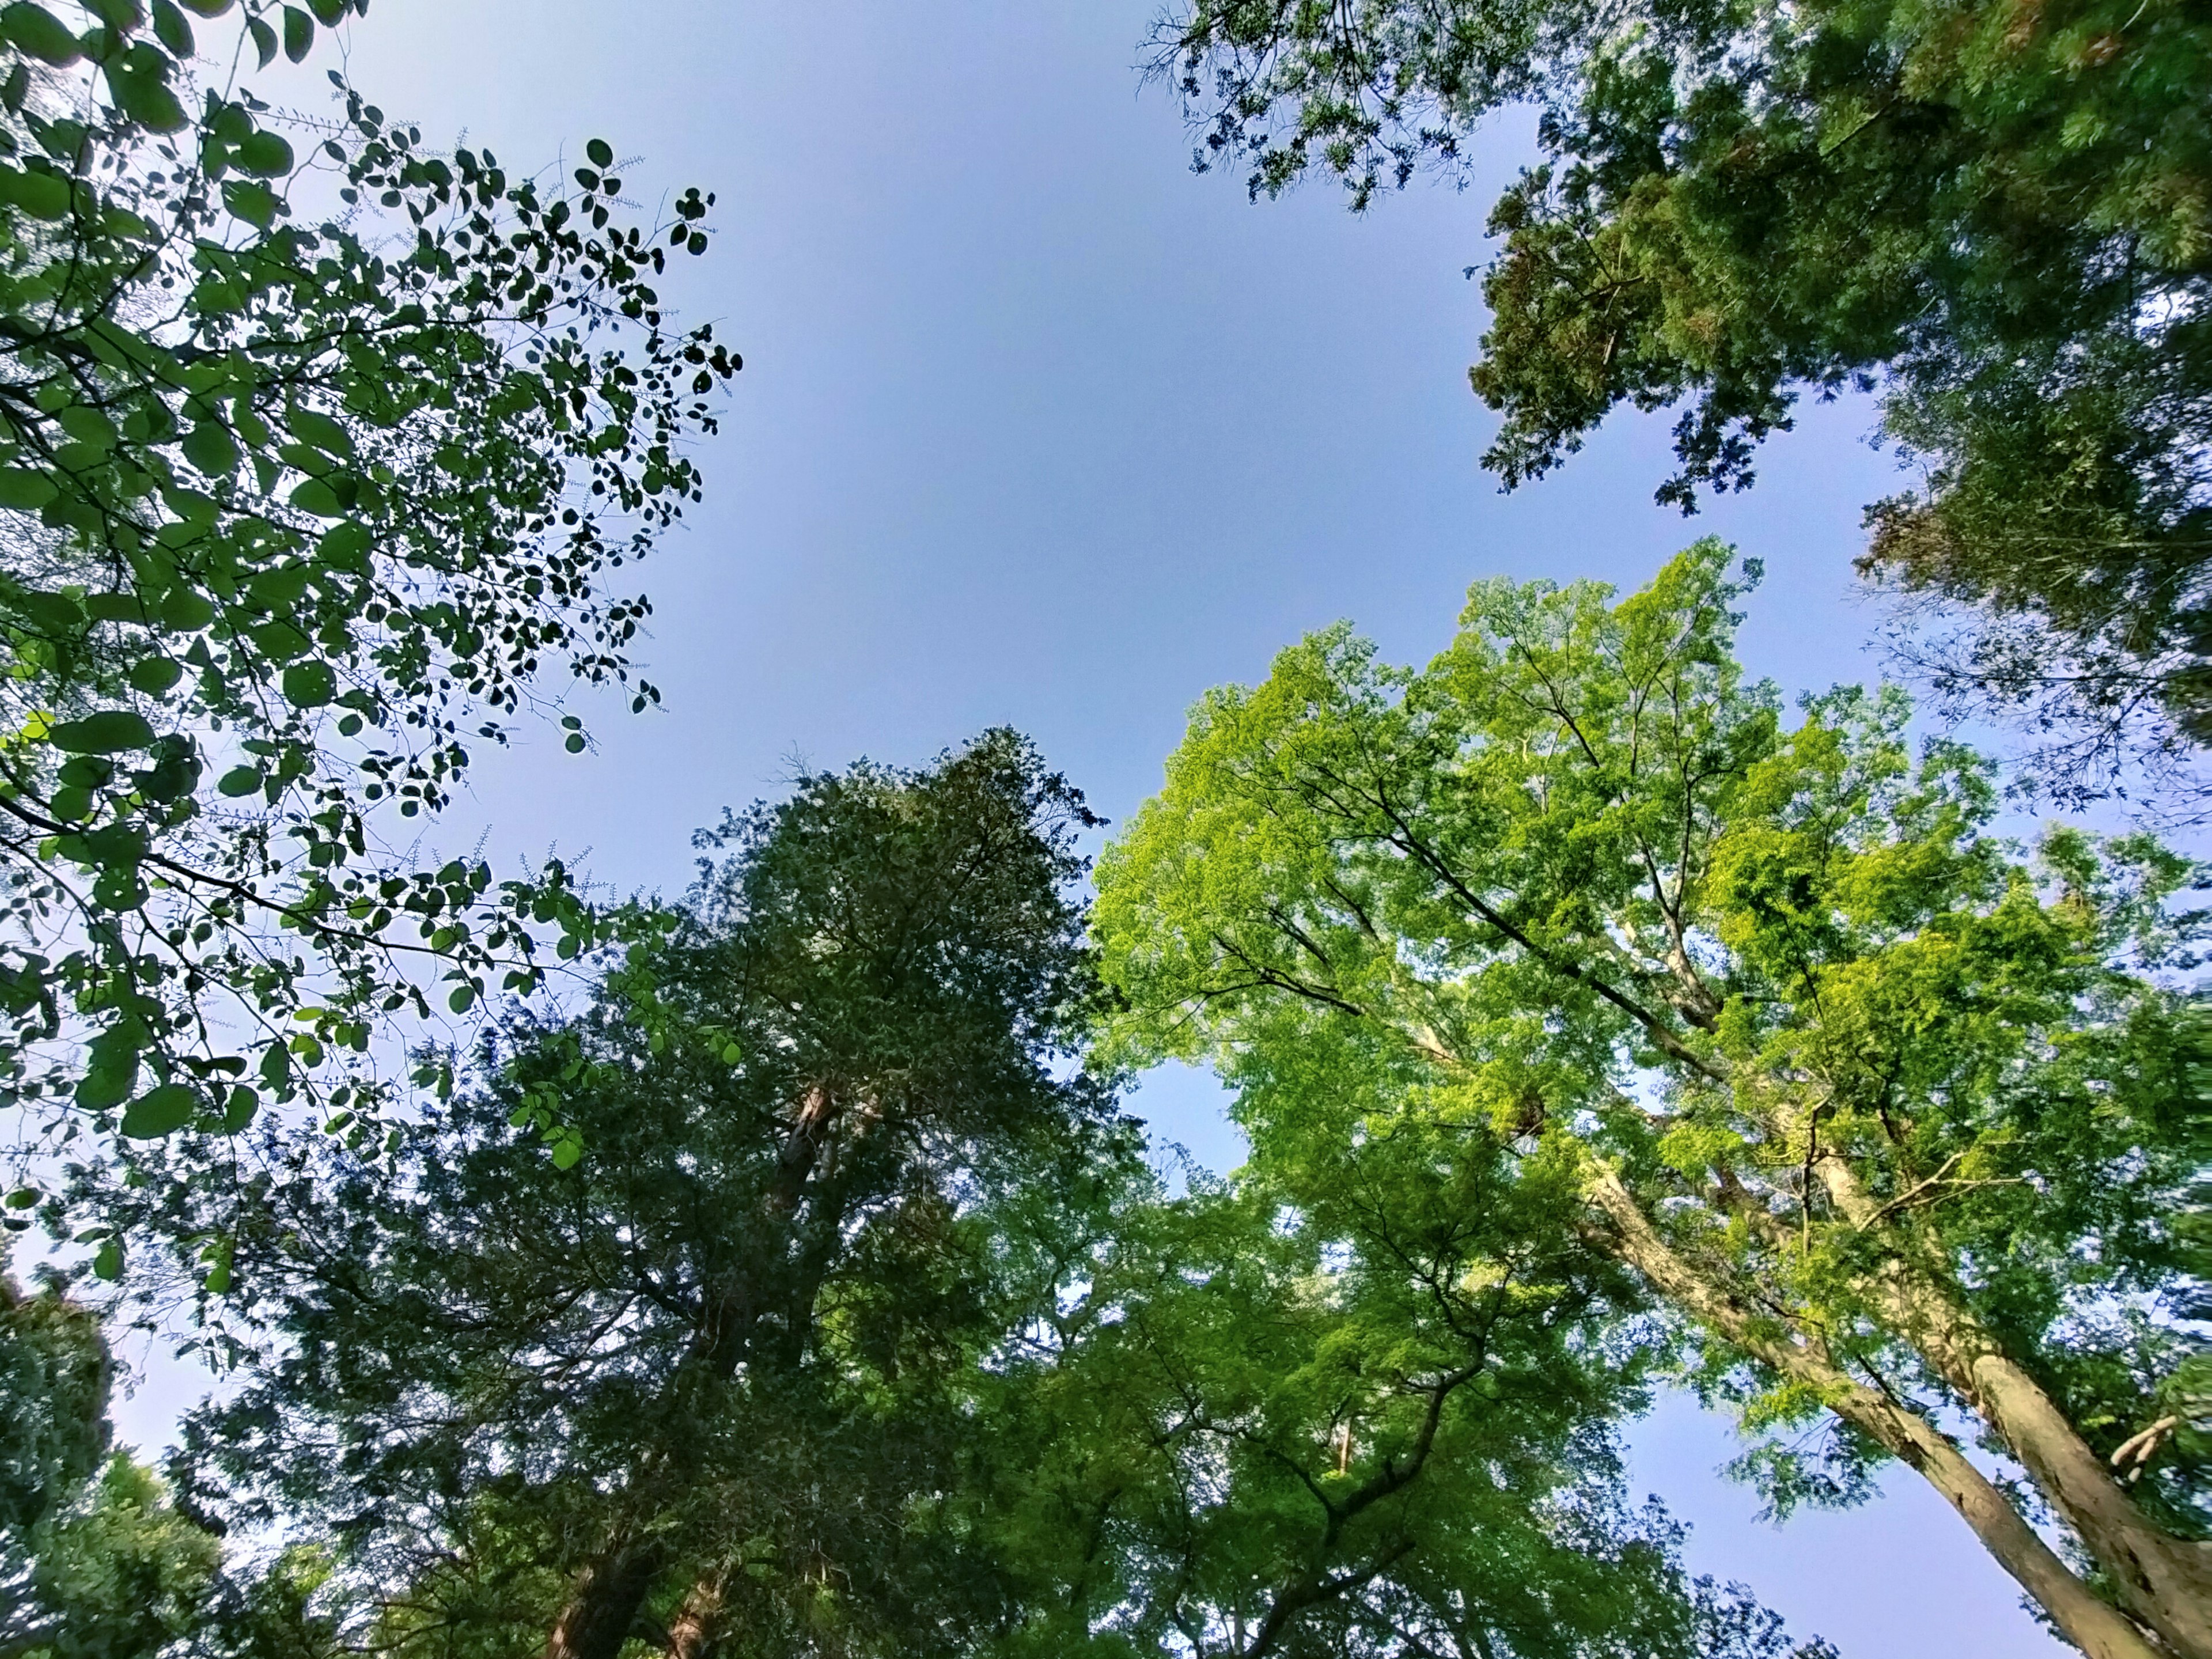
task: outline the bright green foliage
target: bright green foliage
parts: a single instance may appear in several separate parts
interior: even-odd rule
[[[1340,628],[1285,651],[1262,686],[1211,693],[1169,766],[1167,786],[1102,860],[1097,919],[1109,976],[1128,996],[1124,1051],[1211,1056],[1237,1089],[1260,1170],[1313,1170],[1407,1121],[1578,1171],[1579,1201],[1551,1224],[1632,1267],[1700,1335],[1699,1386],[1739,1401],[1758,1443],[1746,1464],[1778,1506],[1859,1498],[1873,1460],[1900,1454],[1960,1505],[1988,1547],[2091,1652],[2148,1652],[2096,1595],[2113,1595],[2179,1652],[2201,1653],[2212,1595],[2201,1539],[2212,1523],[2199,1455],[2157,1436],[2132,1487],[2111,1479],[2106,1457],[2162,1416],[2158,1391],[2203,1344],[2172,1316],[2195,1291],[2179,1212],[2204,1165],[2201,1018],[2166,976],[2187,968],[2197,923],[2175,908],[2194,871],[2152,844],[2052,832],[2030,860],[1989,830],[1995,787],[1983,762],[1948,743],[1908,750],[1900,696],[1838,690],[1785,721],[1771,686],[1745,684],[1732,655],[1727,550],[1705,543],[1618,605],[1601,586],[1476,584],[1455,644],[1424,672],[1393,670]],[[2094,1595],[1948,1439],[1930,1412],[1940,1403],[1974,1418],[2077,1540]],[[1370,1048],[1405,1076],[1394,1097],[1323,1112],[1345,1054]]]
[[[1281,1110],[1338,1131],[1316,1160],[1173,1202],[1143,1183],[1118,1206],[1038,1230],[1053,1291],[987,1393],[992,1467],[979,1482],[977,1532],[1005,1562],[1015,1610],[994,1655],[1455,1656],[1741,1659],[1830,1652],[1822,1643],[1793,1650],[1776,1620],[1737,1590],[1687,1580],[1672,1555],[1678,1532],[1659,1510],[1626,1508],[1607,1419],[1640,1401],[1635,1363],[1604,1336],[1636,1298],[1619,1268],[1580,1249],[1559,1220],[1576,1204],[1571,1166],[1558,1161],[1522,1169],[1482,1134],[1395,1109],[1415,1078],[1356,1031],[1320,1048],[1280,1056],[1252,1086]],[[1363,1119],[1376,1127],[1364,1139],[1341,1133]]]
[[[557,1625],[566,1653],[599,1659],[703,1596],[761,1653],[787,1653],[808,1630],[860,1650],[895,1631],[971,1622],[995,1585],[950,1563],[948,1540],[921,1523],[975,1432],[957,1403],[1010,1316],[989,1253],[992,1211],[1015,1194],[1075,1178],[1126,1140],[1104,1090],[1067,1063],[1094,994],[1073,841],[1094,819],[1018,738],[995,732],[921,774],[866,767],[802,781],[792,799],[731,820],[675,933],[634,957],[577,1019],[508,1030],[486,1078],[372,1164],[332,1146],[257,1178],[230,1245],[239,1288],[209,1312],[271,1347],[240,1395],[197,1419],[187,1450],[196,1504],[334,1529],[361,1631],[408,1653],[535,1651]],[[125,1218],[170,1238],[228,1224],[233,1200],[192,1183],[155,1182],[110,1196],[155,1212]],[[576,1132],[591,1154],[548,1171],[544,1139]]]
[[[1675,429],[1681,470],[1659,494],[1687,507],[1699,488],[1747,485],[1754,444],[1789,422],[1796,396],[1882,386],[1888,434],[1929,463],[1925,488],[1875,507],[1870,567],[1908,588],[1979,603],[2007,623],[1960,647],[1950,672],[2002,696],[2099,723],[2072,761],[2077,781],[2142,738],[2142,721],[2162,702],[2191,741],[2212,737],[2212,20],[2181,0],[1999,0],[1998,3],[1656,0],[1618,10],[1572,1],[1373,0],[1326,7],[1294,0],[1193,0],[1158,42],[1220,155],[1249,160],[1254,190],[1278,191],[1316,162],[1344,177],[1359,204],[1431,156],[1459,166],[1476,122],[1508,103],[1534,103],[1546,160],[1502,196],[1490,224],[1506,240],[1484,284],[1494,318],[1473,384],[1505,422],[1486,459],[1510,488],[1558,465],[1613,408],[1686,406]]]
[[[198,1629],[221,1556],[217,1540],[171,1506],[158,1479],[125,1452],[108,1455],[111,1358],[95,1315],[52,1289],[26,1296],[13,1279],[0,1274],[0,1651],[13,1659],[152,1659],[177,1638]]]
[[[38,1522],[61,1504],[98,1468],[106,1450],[109,1432],[106,1413],[111,1383],[110,1358],[93,1314],[52,1291],[26,1297],[15,1281],[0,1270],[0,1532],[15,1534]],[[5,1269],[4,1245],[0,1245],[0,1269]]]
[[[69,1504],[31,1529],[25,1542],[28,1565],[6,1564],[22,1574],[0,1598],[8,1607],[0,1619],[0,1649],[25,1659],[154,1659],[179,1639],[201,1631],[222,1555],[219,1540],[172,1506],[158,1478],[123,1452]]]
[[[653,286],[672,249],[704,250],[707,199],[691,191],[653,228],[614,222],[620,179],[584,167],[571,180],[513,176],[487,151],[434,153],[340,82],[332,119],[290,122],[238,85],[194,86],[186,57],[213,17],[265,67],[280,46],[295,61],[357,4],[246,5],[58,7],[18,0],[0,18],[0,1080],[48,1134],[235,1133],[264,1103],[310,1092],[360,1132],[377,1103],[365,1055],[382,1021],[538,985],[541,933],[568,956],[606,939],[618,923],[589,911],[561,868],[502,884],[481,863],[416,870],[383,836],[448,800],[477,741],[499,741],[556,664],[586,683],[629,682],[624,651],[647,606],[606,587],[701,491],[687,441],[715,427],[707,398],[738,366],[708,329],[675,330]]]

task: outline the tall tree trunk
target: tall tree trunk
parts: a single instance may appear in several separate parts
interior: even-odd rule
[[[1814,1386],[1831,1409],[1918,1472],[1958,1510],[1985,1548],[2089,1659],[2168,1659],[2186,1649],[2162,1650],[2138,1625],[2097,1595],[2036,1533],[2004,1495],[1937,1428],[1917,1413],[1849,1376],[1814,1345],[1775,1334],[1771,1316],[1741,1302],[1733,1291],[1675,1252],[1658,1233],[1614,1171],[1594,1162],[1586,1189],[1610,1224],[1598,1239],[1686,1312],[1783,1375]]]
[[[2124,1607],[2159,1633],[2175,1654],[2197,1659],[2212,1656],[2212,1546],[2175,1538],[2149,1521],[2033,1376],[1991,1347],[1963,1357],[1952,1383],[1987,1422],[2110,1577]]]
[[[544,1651],[544,1659],[615,1659],[632,1631],[653,1580],[664,1565],[661,1547],[651,1542],[617,1542],[592,1561],[585,1570],[555,1622]]]
[[[724,1623],[726,1574],[719,1571],[701,1577],[671,1622],[665,1650],[666,1659],[709,1659],[722,1634]]]
[[[2157,1632],[2173,1654],[2191,1659],[2212,1659],[2212,1546],[2176,1538],[2148,1518],[2035,1378],[2015,1362],[1927,1262],[1942,1260],[1941,1243],[1924,1229],[1907,1236],[1870,1289],[1885,1320],[1990,1427],[2107,1575],[2124,1607]],[[1863,1229],[1881,1220],[1881,1211],[1845,1159],[1822,1159],[1819,1172],[1825,1188],[1848,1219]]]
[[[632,1630],[654,1577],[667,1565],[667,1549],[659,1543],[618,1538],[586,1569],[554,1623],[544,1659],[614,1659]],[[759,1285],[755,1264],[747,1264],[713,1290],[690,1349],[666,1386],[678,1395],[709,1382],[727,1381],[751,1350],[757,1334]],[[770,1224],[784,1225],[797,1210],[836,1117],[836,1099],[827,1085],[817,1083],[806,1091],[781,1149],[764,1206]],[[663,1446],[647,1454],[629,1483],[632,1496],[653,1490],[655,1474],[666,1469],[671,1449]]]

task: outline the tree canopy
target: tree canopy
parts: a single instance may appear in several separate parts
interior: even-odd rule
[[[1237,1088],[1259,1168],[1317,1166],[1403,1123],[1451,1126],[1483,1158],[1495,1141],[1571,1173],[1578,1197],[1547,1224],[1630,1267],[1697,1338],[1695,1378],[1710,1396],[1735,1399],[1759,1443],[1746,1461],[1777,1506],[1863,1498],[1871,1467],[1894,1455],[1934,1483],[2068,1638],[2094,1656],[2212,1653],[2212,1559],[2198,1442],[2169,1440],[2203,1339],[2185,1318],[2204,1263],[2181,1216],[2201,1199],[2204,1024],[2183,980],[2202,919],[2175,902],[2198,872],[2149,842],[2052,832],[2027,857],[1990,828],[1996,793],[1987,763],[1951,742],[1907,747],[1900,696],[1844,690],[1808,701],[1796,724],[1735,662],[1729,552],[1702,543],[1618,605],[1602,585],[1477,583],[1454,644],[1425,671],[1392,669],[1341,628],[1286,650],[1261,687],[1214,691],[1199,707],[1165,785],[1101,862],[1098,921],[1109,975],[1127,996],[1124,1052],[1209,1056]],[[1336,1054],[1381,1049],[1405,1079],[1379,1100],[1344,1089]],[[1991,1480],[1951,1438],[1951,1412],[2026,1474],[2017,1493]],[[2035,1530],[2046,1519],[2064,1528],[2070,1560]]]
[[[2212,28],[2197,9],[2165,0],[2073,0],[2054,6],[1646,0],[1621,9],[1565,0],[1192,1],[1161,26],[1155,47],[1206,134],[1200,162],[1245,161],[1255,191],[1277,191],[1314,167],[1342,177],[1359,205],[1431,161],[1463,167],[1483,118],[1510,105],[1535,107],[1543,158],[1495,203],[1488,228],[1504,240],[1483,283],[1492,315],[1472,384],[1504,420],[1485,461],[1510,489],[1557,466],[1613,408],[1675,408],[1679,470],[1658,494],[1689,509],[1700,489],[1748,486],[1757,443],[1788,425],[1797,398],[1880,388],[1886,435],[1923,463],[1923,484],[1871,506],[1866,569],[1909,592],[1981,605],[1986,624],[1962,640],[1924,641],[1940,682],[1973,686],[2067,732],[2055,777],[2094,790],[2123,755],[2187,750],[2207,740],[2207,532],[2212,528],[2212,337],[2205,318],[2212,246]]]
[[[611,936],[560,866],[503,883],[481,861],[419,869],[390,838],[447,804],[476,749],[563,694],[543,677],[631,685],[634,708],[656,697],[624,657],[649,606],[610,586],[701,493],[688,441],[715,428],[711,397],[739,365],[708,325],[678,326],[655,288],[672,252],[702,252],[708,199],[692,190],[644,225],[620,220],[612,147],[594,138],[570,178],[512,172],[488,150],[434,151],[343,82],[329,117],[283,117],[243,82],[283,53],[299,64],[360,4],[105,0],[54,9],[16,0],[0,19],[0,1080],[47,1152],[79,1136],[237,1133],[264,1103],[309,1095],[367,1134],[383,1099],[371,1041],[393,1022],[535,988],[553,947],[568,957]],[[224,33],[226,70],[202,82],[209,21]]]

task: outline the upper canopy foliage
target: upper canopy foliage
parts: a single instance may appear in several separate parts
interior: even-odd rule
[[[1965,3],[1965,0],[1640,0],[1621,6],[1571,0],[1194,0],[1158,38],[1217,155],[1249,161],[1254,190],[1278,191],[1315,164],[1343,176],[1360,204],[1429,158],[1462,165],[1476,124],[1506,104],[1534,101],[1547,160],[1504,193],[1489,225],[1506,240],[1483,289],[1493,314],[1473,384],[1505,421],[1486,459],[1510,489],[1557,465],[1613,408],[1686,406],[1674,431],[1682,468],[1658,493],[1688,507],[1700,488],[1748,485],[1755,443],[1787,425],[1797,395],[1882,387],[1887,433],[1929,463],[1926,488],[1876,505],[1869,566],[1911,589],[1982,604],[1998,623],[1938,662],[1949,675],[2057,720],[2090,717],[2061,775],[2091,786],[2119,752],[2160,742],[2146,731],[2162,706],[2187,744],[2206,740],[2212,652],[2212,21],[2182,0]]]
[[[2185,988],[2203,920],[2175,902],[2197,872],[2150,842],[2052,833],[2029,860],[1990,830],[1995,790],[1985,763],[1953,744],[1907,749],[1901,697],[1837,690],[1785,724],[1771,686],[1745,684],[1735,659],[1728,550],[1705,543],[1618,605],[1600,585],[1477,583],[1455,644],[1424,672],[1392,669],[1340,628],[1285,650],[1262,686],[1211,693],[1169,767],[1167,785],[1101,862],[1097,920],[1109,976],[1128,996],[1123,1052],[1210,1056],[1237,1087],[1258,1169],[1316,1169],[1409,1120],[1483,1130],[1581,1170],[1580,1199],[1553,1222],[1622,1261],[1705,1334],[1705,1386],[1742,1399],[1751,1429],[1788,1429],[1748,1460],[1778,1504],[1861,1497],[1868,1460],[1894,1452],[1939,1481],[2033,1593],[2109,1621],[2008,1505],[1908,1401],[1937,1399],[1979,1417],[2137,1617],[2179,1620],[2186,1653],[2209,1606],[2194,1578],[2209,1524],[2201,1442],[2134,1441],[2142,1477],[2123,1496],[2104,1460],[2172,1411],[2203,1332],[2181,1322],[2204,1263],[2182,1227],[2203,1171],[2202,1023]],[[1380,1046],[1405,1079],[1382,1099],[1345,1087],[1346,1060]],[[2172,1561],[2172,1576],[2136,1597],[2136,1559]],[[1795,1431],[1834,1413],[1836,1435],[1808,1441]]]
[[[559,867],[503,884],[481,863],[419,870],[381,844],[380,824],[434,811],[556,663],[584,682],[627,682],[625,652],[648,607],[605,586],[701,494],[686,441],[715,428],[708,398],[738,366],[708,327],[674,329],[654,287],[672,248],[702,252],[708,199],[688,191],[656,226],[618,223],[611,147],[594,139],[572,179],[513,175],[488,151],[435,152],[343,84],[329,119],[280,117],[236,80],[246,60],[301,59],[358,4],[191,0],[198,19],[223,18],[228,70],[200,86],[194,25],[170,0],[106,0],[57,12],[20,0],[0,11],[0,1081],[46,1133],[236,1132],[264,1099],[314,1087],[325,1106],[366,1119],[377,1098],[357,1056],[388,1017],[537,985],[540,927],[569,956],[610,936]]]

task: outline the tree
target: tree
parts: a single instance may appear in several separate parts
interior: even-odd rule
[[[1127,996],[1127,1053],[1210,1054],[1237,1086],[1261,1167],[1317,1159],[1374,1130],[1370,1116],[1317,1109],[1270,1079],[1343,1045],[1382,1048],[1409,1074],[1394,1111],[1488,1133],[1524,1158],[1575,1170],[1580,1202],[1559,1225],[1636,1273],[1697,1337],[1700,1387],[1738,1403],[1758,1443],[1745,1461],[1778,1507],[1863,1497],[1875,1463],[1894,1455],[1935,1485],[2064,1636],[2099,1659],[2212,1654],[2212,1556],[2201,1447],[2174,1441],[2176,1391],[2203,1338],[2178,1317],[2203,1285],[2188,1222],[2205,1165],[2203,1014],[2179,982],[2202,924],[2175,902],[2198,872],[2142,837],[2102,842],[2055,829],[2027,859],[1990,828],[1996,781],[1985,762],[1947,742],[1907,750],[1902,696],[1838,690],[1786,723],[1771,686],[1745,684],[1734,656],[1727,550],[1701,543],[1618,605],[1601,585],[1477,583],[1454,644],[1425,671],[1393,670],[1340,628],[1285,651],[1262,686],[1210,693],[1170,765],[1166,787],[1101,860],[1097,917],[1109,976]],[[2008,1487],[1969,1462],[1946,1426],[1957,1414],[2024,1476]],[[2061,1528],[2069,1557],[2037,1531]]]
[[[561,1659],[611,1659],[638,1634],[691,1658],[734,1620],[733,1650],[788,1651],[809,1633],[865,1648],[883,1625],[920,1633],[973,1620],[993,1581],[952,1571],[924,1518],[970,1427],[957,1402],[1006,1318],[990,1258],[991,1215],[1012,1194],[1073,1176],[1126,1139],[1107,1091],[1067,1063],[1094,996],[1073,838],[1097,820],[1014,734],[996,731],[916,774],[871,766],[800,780],[791,799],[728,821],[674,932],[635,955],[575,1018],[514,1023],[487,1056],[482,1081],[408,1131],[392,1158],[357,1158],[341,1145],[271,1146],[273,1167],[241,1205],[201,1182],[156,1181],[105,1195],[127,1224],[174,1239],[226,1226],[237,1287],[207,1312],[269,1345],[239,1396],[195,1417],[182,1464],[188,1502],[244,1522],[279,1516],[332,1539],[341,1575],[366,1595],[357,1638],[404,1653],[459,1655],[540,1645]],[[544,1133],[573,1125],[590,1155],[556,1152],[546,1171]],[[151,1267],[133,1277],[142,1295],[163,1293]]]
[[[51,1289],[28,1297],[6,1272],[5,1244],[0,1242],[0,1532],[15,1535],[43,1521],[97,1469],[108,1450],[106,1407],[111,1385],[110,1357],[94,1315]]]
[[[2057,775],[2088,790],[2130,749],[2182,753],[2211,738],[2212,336],[2204,309],[2212,274],[2212,23],[2187,5],[2094,0],[2035,6],[1726,3],[1663,0],[1633,6],[1386,0],[1323,7],[1285,0],[1192,0],[1158,36],[1159,58],[1208,131],[1201,161],[1247,160],[1254,191],[1278,191],[1316,164],[1345,179],[1360,205],[1429,160],[1462,167],[1481,118],[1512,103],[1535,106],[1543,159],[1497,201],[1488,228],[1505,240],[1483,283],[1493,314],[1472,384],[1504,422],[1485,459],[1509,489],[1558,465],[1615,406],[1686,406],[1674,429],[1680,470],[1658,493],[1689,510],[1699,489],[1748,486],[1756,443],[1788,426],[1798,396],[1881,388],[1885,433],[1927,465],[1925,486],[1873,505],[1865,569],[1908,592],[1978,605],[1987,625],[1938,653],[1938,675],[2075,731]]]
[[[196,87],[194,22],[170,0],[93,0],[69,17],[21,0],[0,18],[0,1078],[49,1152],[81,1134],[236,1133],[264,1102],[308,1095],[366,1137],[382,1096],[368,1055],[393,1020],[540,984],[542,936],[566,957],[604,942],[622,925],[586,908],[562,868],[501,884],[482,862],[418,870],[383,837],[447,802],[479,742],[506,742],[509,719],[548,704],[541,676],[563,663],[580,684],[630,683],[625,652],[649,607],[608,586],[701,493],[689,441],[715,428],[708,398],[739,366],[708,325],[679,331],[653,288],[672,249],[703,252],[708,198],[690,191],[652,228],[617,223],[613,149],[596,138],[571,179],[511,175],[488,150],[434,152],[342,82],[331,118],[283,118],[234,79],[246,54],[301,61],[358,1],[186,0],[195,18],[237,18],[232,72]]]
[[[220,1542],[171,1505],[161,1482],[126,1452],[108,1453],[112,1360],[96,1316],[52,1286],[27,1297],[13,1279],[0,1274],[0,1653],[9,1659],[150,1659],[193,1628],[220,1562]]]
[[[1819,1659],[1826,1644],[1793,1649],[1775,1618],[1739,1589],[1689,1579],[1674,1558],[1680,1531],[1657,1510],[1626,1506],[1610,1422],[1640,1401],[1644,1362],[1620,1338],[1640,1300],[1618,1266],[1583,1250],[1553,1218],[1576,1200],[1571,1168],[1559,1159],[1524,1168],[1482,1133],[1396,1109],[1410,1079],[1398,1055],[1344,1031],[1254,1084],[1292,1109],[1364,1119],[1372,1132],[1297,1164],[1170,1200],[1152,1180],[1126,1181],[1107,1204],[1060,1206],[1008,1233],[1038,1265],[1036,1316],[982,1389],[987,1467],[973,1480],[974,1536],[1005,1566],[1015,1613],[993,1655],[1399,1656],[1401,1659]]]

